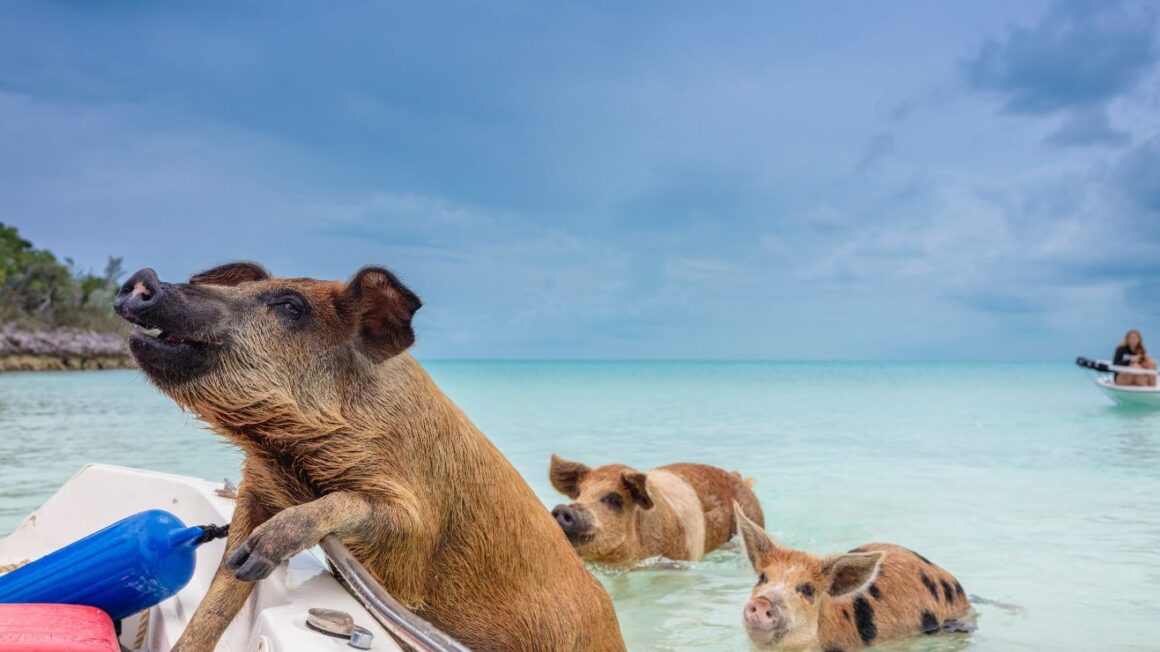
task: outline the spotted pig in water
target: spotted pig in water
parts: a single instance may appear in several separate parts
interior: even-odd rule
[[[964,590],[954,576],[917,553],[897,545],[877,543],[865,545],[851,551],[822,558],[777,545],[760,526],[735,509],[746,552],[759,579],[743,609],[743,621],[751,641],[762,649],[831,652],[849,652],[918,634],[935,634],[941,631],[968,631],[973,628],[974,613]]]

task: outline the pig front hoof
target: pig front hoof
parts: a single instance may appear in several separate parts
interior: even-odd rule
[[[317,543],[323,536],[314,525],[315,518],[301,507],[295,507],[283,511],[255,529],[236,551],[225,561],[224,568],[228,571],[234,571],[238,579],[244,581],[254,581],[267,578],[281,562]]]
[[[235,571],[235,576],[242,581],[251,582],[265,579],[270,575],[280,562],[253,550],[252,539],[247,541],[232,554],[225,564],[225,568],[230,571]]]

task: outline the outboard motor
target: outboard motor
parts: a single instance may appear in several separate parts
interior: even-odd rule
[[[1081,356],[1076,358],[1076,364],[1081,367],[1101,372],[1108,372],[1112,371],[1107,363],[1103,361],[1092,360]]]

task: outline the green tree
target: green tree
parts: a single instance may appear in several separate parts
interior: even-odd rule
[[[16,228],[0,222],[0,320],[34,328],[49,328],[68,326],[105,331],[122,329],[111,310],[111,302],[123,271],[121,258],[110,258],[102,275],[97,275],[78,269],[70,258],[61,263],[50,251],[35,248],[31,242],[20,236]]]

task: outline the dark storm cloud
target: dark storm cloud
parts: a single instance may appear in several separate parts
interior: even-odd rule
[[[1010,112],[1036,114],[1077,107],[1090,107],[1100,105],[1131,89],[1156,62],[1155,12],[1145,7],[1129,9],[1123,3],[1089,0],[1063,0],[1053,4],[1046,16],[1033,27],[1012,26],[1004,37],[987,39],[973,56],[964,61],[964,71],[969,84],[976,90],[994,94],[1004,100],[1005,109]]]
[[[1138,145],[1126,153],[1119,163],[1116,172],[1116,179],[1122,191],[1135,202],[1136,209],[1141,213],[1140,223],[1148,225],[1147,232],[1160,235],[1160,135],[1156,135]]]
[[[1077,110],[1066,117],[1060,127],[1047,138],[1046,142],[1053,145],[1066,146],[1082,146],[1103,144],[1117,146],[1127,145],[1131,140],[1128,132],[1114,128],[1110,125],[1106,110],[1100,106],[1089,109]]]

